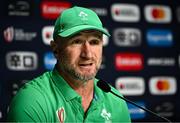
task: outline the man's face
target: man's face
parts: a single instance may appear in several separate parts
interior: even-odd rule
[[[62,51],[61,48],[58,55],[59,65],[62,71],[63,72],[67,75],[74,79],[79,79],[77,80],[85,81],[93,79],[98,71],[100,67],[102,59],[102,50],[103,44],[102,37],[102,33],[101,33],[97,31],[83,31],[85,32],[81,32],[74,36],[70,38],[68,38],[65,42],[64,40],[64,45]]]

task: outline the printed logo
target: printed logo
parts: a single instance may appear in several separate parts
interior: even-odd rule
[[[4,30],[4,37],[5,41],[10,42],[14,41],[12,40],[21,41],[30,41],[34,39],[37,35],[37,32],[25,32],[24,29],[19,28],[15,28],[12,26],[8,27]]]
[[[14,1],[11,1],[8,5],[8,15],[11,16],[30,16],[32,12],[31,9],[32,3],[31,5],[30,1],[22,0],[18,0]]]
[[[156,95],[170,95],[175,94],[177,89],[176,80],[174,77],[164,76],[156,76],[158,77],[154,77],[150,78],[149,85],[149,87],[151,94]]]
[[[43,1],[41,4],[41,13],[43,18],[48,19],[56,19],[62,12],[63,11],[66,9],[70,8],[71,7],[71,3],[67,2],[57,2],[53,1],[55,2],[49,1]]]
[[[147,5],[149,6],[145,6],[145,17],[148,22],[155,23],[167,23],[171,22],[172,18],[172,16],[170,8],[171,7],[159,5]]]
[[[10,51],[12,52],[8,52],[6,55],[6,62],[8,69],[16,71],[24,71],[33,70],[37,69],[37,65],[38,61],[37,54],[33,52],[21,51]]]
[[[58,118],[60,122],[60,123],[64,123],[66,118],[66,115],[64,107],[60,107],[62,108],[59,108],[56,112]]]
[[[174,114],[174,104],[170,102],[163,102],[159,103],[158,105],[156,105],[154,109],[156,113],[157,112],[160,116],[167,117],[172,117]]]
[[[102,109],[101,114],[101,116],[105,119],[106,123],[108,121],[110,121],[111,115],[111,113],[107,112],[107,110],[106,109]]]
[[[107,8],[96,8],[92,7],[94,8],[88,8],[94,11],[98,16],[107,16],[108,13]]]
[[[140,19],[140,11],[137,5],[129,4],[124,4],[120,3],[122,4],[113,4],[111,7],[111,14],[114,21],[123,22],[138,22]]]
[[[54,27],[52,26],[46,26],[42,28],[42,37],[44,44],[49,45],[50,45],[50,41],[53,40],[53,35]]]
[[[147,113],[143,110],[129,103],[126,105],[128,105],[129,113],[130,111],[130,116],[132,120],[141,119],[145,118],[146,114]],[[136,102],[136,104],[140,106],[145,108],[145,103],[143,102]]]
[[[163,58],[159,58],[151,57],[153,58],[148,58],[147,63],[149,66],[175,66],[175,59],[173,58],[169,58],[165,57]]]
[[[115,56],[115,66],[116,70],[129,71],[138,71],[143,69],[143,58],[142,54],[138,53],[117,53]]]
[[[162,47],[160,46],[165,47],[169,47],[173,45],[173,36],[171,31],[169,30],[168,30],[152,29],[150,31],[149,29],[146,36],[147,40],[147,41],[150,46],[153,46]]]
[[[54,67],[57,61],[56,58],[55,58],[53,53],[51,52],[47,52],[44,56],[44,64],[46,69],[48,70],[52,70]]]
[[[115,83],[115,85],[116,89],[120,91],[120,93],[122,93],[124,95],[131,96],[142,95],[144,93],[145,89],[144,79],[140,77],[121,77],[117,79]]]
[[[118,46],[123,46],[121,47],[125,46],[123,47],[131,46],[129,47],[139,46],[141,43],[141,34],[139,29],[127,28],[119,28],[115,30],[114,33],[115,44]]]

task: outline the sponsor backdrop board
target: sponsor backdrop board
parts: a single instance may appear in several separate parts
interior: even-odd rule
[[[105,28],[110,32],[111,36],[110,38],[104,37],[104,46],[103,63],[97,77],[106,81],[117,89],[127,98],[132,100],[138,104],[154,111],[163,116],[168,118],[173,121],[180,121],[180,117],[177,116],[180,114],[179,102],[180,103],[179,83],[180,75],[180,2],[177,0],[165,0],[161,1],[153,0],[140,0],[136,1],[132,0],[107,1],[99,0],[95,2],[91,0],[87,1],[73,0],[70,1],[54,0],[49,1],[45,0],[2,0],[0,7],[0,16],[1,20],[0,27],[0,73],[1,77],[0,86],[0,120],[5,121],[9,103],[12,98],[23,84],[46,71],[52,70],[56,61],[49,46],[49,43],[52,38],[53,25],[57,16],[65,9],[75,5],[87,7],[94,10],[97,13],[104,24]],[[160,119],[152,116],[145,112],[129,104],[128,105],[133,122],[144,121],[160,121]]]

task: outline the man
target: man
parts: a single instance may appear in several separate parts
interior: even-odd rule
[[[98,79],[94,78],[100,67],[102,59],[102,52],[103,46],[102,35],[104,34],[110,37],[110,35],[103,27],[101,22],[96,14],[91,10],[85,8],[79,7],[74,7],[64,11],[56,21],[53,35],[54,41],[51,41],[51,46],[55,56],[57,59],[57,63],[53,71],[47,72],[35,79],[25,84],[25,85],[17,94],[11,103],[8,115],[8,121],[37,122],[61,122],[59,123],[68,122],[131,122],[127,107],[126,102],[113,95],[110,93],[104,93],[101,89],[97,87],[97,83]],[[113,91],[118,92],[112,87]]]

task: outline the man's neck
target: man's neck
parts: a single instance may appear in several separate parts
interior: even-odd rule
[[[73,89],[82,97],[82,106],[84,110],[85,113],[87,111],[90,105],[93,98],[94,90],[94,81],[93,79],[91,80],[86,81],[86,82],[74,79],[71,77],[70,77],[64,73],[61,72],[63,71],[59,71],[60,74],[64,79],[71,87]]]

